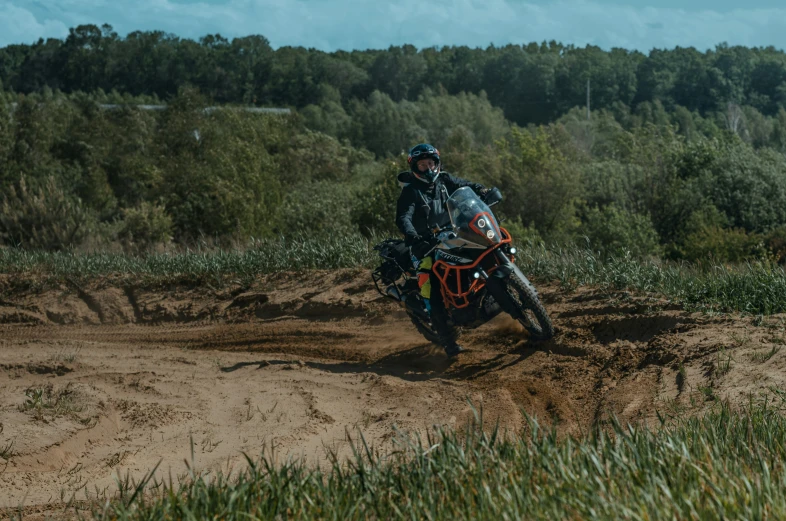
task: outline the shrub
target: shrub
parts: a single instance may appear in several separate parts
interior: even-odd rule
[[[399,162],[390,161],[384,171],[378,176],[376,181],[370,188],[366,189],[362,195],[357,198],[358,202],[352,213],[352,221],[360,232],[367,236],[371,235],[375,232],[394,234],[399,234],[398,229],[395,223],[396,207],[401,188],[396,175],[404,169]]]
[[[503,220],[501,227],[508,231],[512,238],[513,244],[521,246],[530,247],[544,244],[544,241],[536,229],[532,226],[525,226],[519,217],[508,220]]]
[[[623,163],[615,161],[601,161],[587,164],[582,170],[582,183],[584,187],[584,199],[589,207],[601,207],[614,204],[618,207],[633,211],[646,209],[645,200],[647,188],[645,183],[646,177],[646,172],[640,165]]]
[[[558,128],[538,128],[534,133],[513,129],[511,140],[500,142],[501,165],[498,172],[489,175],[491,183],[501,188],[505,197],[500,207],[507,215],[520,217],[522,222],[532,224],[542,234],[551,238],[569,235],[577,224],[576,205],[581,189],[578,169],[572,167],[558,143],[562,137]]]
[[[750,234],[739,228],[723,228],[716,225],[702,228],[688,235],[681,249],[682,257],[688,260],[695,261],[706,259],[711,259],[722,262],[738,262],[750,259],[761,259],[766,257],[768,252],[760,234]]]
[[[353,147],[345,146],[329,135],[305,130],[304,133],[293,136],[289,148],[277,155],[279,162],[278,170],[281,174],[281,183],[287,186],[315,181],[345,181],[350,178],[352,166],[363,161],[373,161],[371,154]]]
[[[765,235],[764,242],[770,252],[772,253],[774,260],[780,264],[786,263],[786,226],[781,226],[774,229]]]
[[[339,102],[330,100],[322,103],[321,105],[309,105],[303,108],[300,112],[308,128],[339,138],[343,137],[347,134],[347,130],[353,122]]]
[[[53,176],[48,178],[38,187],[29,187],[24,176],[19,182],[17,187],[11,186],[3,197],[0,209],[0,236],[5,244],[29,248],[53,251],[77,246],[92,234],[97,233],[98,223],[93,213],[83,205],[79,199],[66,193]]]
[[[686,223],[682,238],[676,248],[677,256],[684,259],[693,261],[711,259],[721,262],[737,262],[752,258],[765,258],[768,253],[761,235],[746,232],[743,228],[728,228],[728,220],[722,212],[712,205],[706,205],[692,213]]]
[[[349,113],[352,119],[352,123],[349,137],[353,143],[362,144],[369,150],[379,157],[384,157],[389,154],[396,154],[406,150],[414,144],[428,140],[426,130],[420,127],[417,120],[418,112],[418,104],[409,101],[395,102],[386,94],[374,90],[365,103],[354,99],[349,105]]]
[[[138,207],[126,209],[122,212],[124,217],[118,236],[127,250],[137,252],[148,250],[156,245],[168,243],[172,239],[173,223],[171,218],[162,206],[143,201]]]
[[[696,180],[692,189],[704,196],[727,217],[730,225],[742,228],[749,232],[762,232],[786,222],[786,178],[783,174],[786,164],[782,155],[769,150],[756,151],[735,137],[724,140],[702,140],[690,144],[676,163],[681,178]]]
[[[279,210],[274,231],[280,235],[289,236],[296,232],[304,232],[310,234],[333,233],[346,233],[354,230],[351,214],[351,210],[355,203],[355,195],[347,184],[342,184],[329,181],[303,184],[288,191]]]
[[[621,254],[627,251],[638,257],[660,254],[661,250],[657,234],[649,217],[645,215],[629,212],[613,204],[602,208],[593,207],[586,211],[583,224],[580,230],[588,239],[592,248],[611,254]]]
[[[274,159],[264,145],[270,126],[264,116],[253,117],[232,111],[218,112],[207,116],[190,105],[174,105],[165,111],[162,132],[161,154],[165,158],[163,166],[164,174],[159,194],[164,200],[167,211],[172,217],[177,237],[182,240],[194,239],[203,235],[224,238],[243,238],[264,236],[270,234],[280,200],[279,176]]]

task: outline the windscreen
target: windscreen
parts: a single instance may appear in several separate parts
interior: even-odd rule
[[[486,246],[500,243],[501,240],[499,226],[491,210],[470,187],[462,187],[454,192],[447,202],[447,206],[451,221],[460,237],[477,244]]]

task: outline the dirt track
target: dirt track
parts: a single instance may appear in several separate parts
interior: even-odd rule
[[[462,337],[468,351],[453,362],[417,335],[402,311],[374,293],[363,271],[271,276],[251,288],[142,290],[109,285],[80,288],[71,285],[41,293],[11,295],[0,301],[0,452],[12,442],[8,461],[0,457],[0,509],[25,505],[27,513],[56,509],[62,499],[113,495],[117,474],[140,477],[158,463],[161,476],[184,476],[193,438],[196,470],[237,468],[243,461],[241,451],[253,456],[272,446],[280,457],[303,456],[318,464],[329,447],[344,456],[350,452],[349,436],[360,432],[382,452],[392,448],[394,428],[422,432],[434,425],[463,426],[473,415],[467,399],[483,409],[486,420],[516,431],[524,425],[523,410],[565,433],[577,433],[614,413],[624,420],[657,423],[656,413],[698,412],[722,398],[741,403],[774,387],[784,389],[786,351],[765,356],[784,342],[784,319],[771,316],[755,327],[751,318],[692,315],[653,299],[615,295],[584,289],[569,293],[550,287],[539,288],[558,329],[556,340],[540,346],[529,345],[519,325],[504,317]]]

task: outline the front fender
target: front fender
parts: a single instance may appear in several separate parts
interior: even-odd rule
[[[495,252],[500,265],[491,275],[499,280],[506,280],[511,276],[515,275],[537,295],[537,290],[524,274],[503,252],[498,249]]]

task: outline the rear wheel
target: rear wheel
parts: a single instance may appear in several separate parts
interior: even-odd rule
[[[554,327],[548,314],[531,285],[523,280],[514,272],[507,281],[507,293],[518,313],[509,313],[525,327],[533,340],[543,341],[551,339],[554,335]]]

